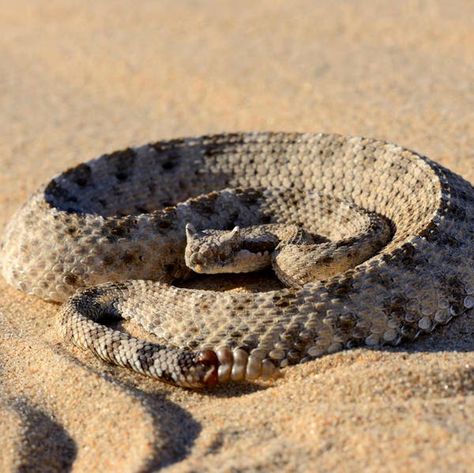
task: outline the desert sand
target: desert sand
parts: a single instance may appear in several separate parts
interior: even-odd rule
[[[3,135],[0,145],[0,232],[17,207],[42,183],[65,168],[110,151],[165,138],[235,130],[323,131],[382,138],[418,150],[474,182],[474,3],[470,0],[420,1],[218,1],[171,1],[34,2],[18,0],[1,2],[0,119]],[[237,472],[270,471],[339,472],[349,471],[440,472],[474,471],[474,313],[470,312],[427,337],[395,349],[359,349],[338,353],[286,370],[283,378],[271,384],[233,384],[205,392],[188,392],[97,361],[92,355],[65,345],[57,333],[58,306],[22,294],[0,280],[0,472],[17,471],[137,472],[142,471],[198,472],[203,471]]]

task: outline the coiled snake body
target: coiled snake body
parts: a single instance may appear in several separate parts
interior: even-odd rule
[[[210,386],[219,381],[273,377],[275,369],[356,345],[396,344],[431,330],[474,306],[474,189],[467,181],[430,160],[396,145],[372,139],[325,134],[241,133],[163,141],[102,156],[60,174],[33,195],[7,225],[0,252],[3,275],[7,281],[23,291],[52,301],[66,301],[61,310],[60,329],[66,340],[93,351],[100,358],[184,387]],[[247,265],[257,270],[269,263],[287,287],[263,292],[222,292],[182,288],[171,284],[191,273],[185,262],[199,271],[209,262],[213,272],[225,272],[224,259],[230,258],[231,271]],[[159,337],[160,343],[145,342],[104,324],[110,318],[131,318]],[[204,235],[204,247],[185,257],[186,232],[189,240]],[[221,259],[205,261],[215,251]],[[286,225],[292,230],[284,237]],[[221,244],[211,246],[215,237]]]

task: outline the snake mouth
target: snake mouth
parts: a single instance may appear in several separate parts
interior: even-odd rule
[[[189,262],[188,267],[198,274],[247,273],[261,270],[271,265],[271,255],[269,251],[258,251],[256,252],[245,249],[239,249],[234,254],[215,260],[204,263],[196,257]]]

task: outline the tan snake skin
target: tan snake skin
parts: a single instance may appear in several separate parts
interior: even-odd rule
[[[474,307],[474,188],[460,177],[428,159],[396,145],[372,139],[323,134],[245,133],[219,135],[163,141],[106,155],[62,173],[36,192],[12,219],[6,229],[0,252],[3,276],[13,286],[47,300],[64,301],[78,290],[62,307],[60,327],[65,339],[93,351],[100,358],[184,387],[210,386],[223,381],[274,377],[275,369],[357,345],[397,344],[403,339],[412,339]],[[301,197],[315,192],[334,197],[380,215],[390,223],[389,240],[364,261],[329,278],[264,292],[222,292],[188,289],[169,284],[190,274],[184,263],[185,226],[188,222],[200,229],[230,229],[264,222],[262,215],[274,222],[297,224],[332,241],[348,239],[359,231],[358,225],[321,210]],[[290,196],[269,207],[260,203],[261,191],[241,193],[242,198],[224,199],[225,191],[186,200],[213,191],[238,187],[252,189],[278,187],[287,189]],[[131,318],[159,337],[161,345],[142,341],[104,325],[110,318]]]

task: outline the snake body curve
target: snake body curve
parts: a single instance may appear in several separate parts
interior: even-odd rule
[[[103,359],[184,387],[210,386],[220,381],[271,377],[276,369],[356,345],[398,344],[401,340],[414,338],[474,306],[474,188],[464,179],[425,157],[396,145],[373,139],[326,134],[256,133],[215,135],[164,141],[105,155],[64,172],[36,192],[7,225],[0,252],[2,274],[8,282],[23,291],[52,301],[66,301],[61,311],[60,329],[66,339],[90,350]],[[231,228],[239,218],[245,225],[246,215],[231,203],[222,205],[220,197],[203,199],[199,195],[228,188],[264,188],[270,186],[332,195],[381,216],[391,223],[392,238],[370,258],[325,280],[264,292],[246,293],[185,289],[169,284],[190,272],[184,265],[185,224],[208,228]],[[110,318],[132,318],[161,339],[161,344],[144,342],[104,324]],[[281,213],[288,220],[311,221],[311,209],[301,206],[297,216]]]

